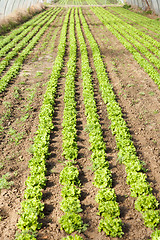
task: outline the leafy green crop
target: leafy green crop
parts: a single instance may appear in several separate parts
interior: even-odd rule
[[[80,182],[78,178],[79,174],[79,172],[75,166],[67,166],[61,171],[60,176],[60,183],[63,185],[69,185],[74,184],[80,186]]]
[[[61,205],[60,209],[65,213],[60,219],[61,229],[63,229],[69,234],[77,230],[80,232],[86,230],[87,226],[86,224],[83,224],[81,217],[78,213],[82,212],[81,204],[79,199],[81,191],[76,186],[80,186],[79,173],[78,169],[72,164],[76,164],[76,160],[78,155],[77,139],[76,120],[77,111],[76,113],[75,89],[75,83],[74,83],[76,71],[76,51],[77,51],[75,34],[74,25],[74,8],[71,12],[70,21],[69,31],[70,39],[69,37],[70,42],[70,46],[69,59],[67,64],[68,70],[66,76],[65,88],[64,103],[65,103],[63,117],[63,121],[62,125],[63,129],[62,131],[63,135],[63,154],[66,160],[66,165],[63,169],[60,174],[60,182],[63,186],[61,194],[63,198],[60,204]],[[70,236],[66,239],[82,239],[78,236],[74,238]]]
[[[106,235],[110,235],[112,237],[122,237],[123,234],[122,229],[122,224],[121,219],[113,217],[108,216],[104,219],[102,219],[101,218],[100,223],[98,228],[100,232],[101,231],[103,230],[106,234]]]
[[[75,197],[79,198],[81,194],[81,190],[74,185],[65,185],[62,190],[61,192],[61,196],[64,198],[71,197]]]
[[[35,22],[36,24],[36,20],[40,19],[48,13],[49,15],[49,12],[53,11],[53,9],[50,9],[48,10],[44,12],[43,12],[37,16],[37,17],[26,22],[18,28],[14,29],[8,36],[4,36],[6,37],[2,40],[1,39],[0,45],[0,49],[2,49],[6,44],[10,43],[12,39],[15,39],[15,36],[22,32],[25,29],[29,26],[33,24]]]
[[[22,44],[20,43],[17,44],[17,42],[21,41],[23,39],[24,41],[24,38],[33,28],[39,24],[40,26],[41,24],[41,22],[49,15],[50,15],[51,12],[53,13],[53,9],[52,11],[50,11],[40,14],[40,15],[33,19],[31,19],[30,24],[27,24],[23,26],[23,29],[21,26],[22,31],[19,35],[15,36],[11,42],[7,42],[5,39],[5,43],[7,43],[2,49],[1,47],[0,54],[0,58],[6,55],[6,54],[9,50],[14,48],[16,44],[16,49],[17,47],[20,51],[20,46],[22,46]],[[13,32],[11,33],[12,37],[13,37]],[[0,44],[1,46],[3,45],[1,44]],[[10,39],[9,37],[8,39]]]
[[[152,240],[159,240],[160,238],[160,230],[157,229],[152,233],[151,238],[152,236]]]
[[[15,240],[36,240],[36,236],[35,232],[29,231],[25,231],[21,233],[17,233],[16,236]]]
[[[139,211],[139,212],[143,212],[148,210],[150,209],[154,209],[158,208],[159,204],[155,197],[151,194],[147,195],[143,195],[139,196],[135,202],[135,209]]]
[[[61,208],[60,209],[64,212],[71,212],[78,213],[83,211],[81,207],[80,200],[75,197],[69,197],[65,198],[61,201],[60,206],[61,204]]]
[[[101,215],[106,218],[108,217],[106,216],[113,217],[119,217],[120,215],[120,211],[118,203],[115,201],[104,201],[106,202],[102,201],[104,202],[100,202],[98,207],[99,211],[99,215]]]
[[[146,211],[142,213],[144,220],[146,226],[152,229],[153,229],[159,224],[160,220],[160,214],[159,210],[149,209],[151,210],[146,210]]]
[[[7,173],[3,175],[1,179],[0,177],[0,190],[4,189],[8,189],[14,184],[13,181],[9,181],[6,179],[10,177],[10,175],[11,174]]]
[[[131,11],[127,11],[120,7],[114,7],[114,11],[115,11],[120,14],[119,17],[122,17],[124,19],[125,16],[125,21],[132,25],[132,24],[136,22],[136,28],[139,25],[145,27],[147,29],[146,31],[148,34],[148,30],[151,30],[152,31],[151,35],[154,32],[158,34],[159,34],[159,21],[154,20],[147,17],[141,16],[141,15]],[[157,43],[154,38],[151,37],[147,34],[140,35],[144,37],[147,35],[148,38],[146,39],[149,41],[158,48],[159,48],[160,44],[155,44]],[[139,32],[137,28],[136,29],[136,33],[137,31]],[[144,29],[143,30],[144,32]]]
[[[102,168],[99,168],[99,169],[95,171],[94,183],[93,184],[98,188],[102,188],[111,187],[112,185],[112,180],[111,175],[112,177],[111,171],[106,167]]]
[[[30,186],[29,188],[29,185],[25,191],[24,196],[25,199],[31,199],[35,198],[41,200],[42,198],[42,194],[41,187],[40,189],[38,185],[36,186]]]
[[[83,238],[77,235],[73,236],[75,237],[71,236],[67,236],[66,238],[62,238],[62,240],[83,240]]]
[[[64,229],[66,233],[70,234],[71,233],[75,231],[82,232],[86,230],[87,226],[85,223],[84,225],[80,215],[77,214],[73,212],[70,213],[66,213],[61,217],[60,221],[59,221],[61,225],[61,229]]]
[[[107,188],[105,189],[101,189],[97,192],[99,193],[97,194],[95,199],[97,203],[102,203],[108,201],[115,201],[116,199],[116,195],[114,191],[114,189]]]

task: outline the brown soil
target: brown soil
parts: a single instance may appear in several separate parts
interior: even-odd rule
[[[3,124],[4,130],[0,136],[1,143],[0,150],[2,153],[0,175],[10,172],[10,178],[15,184],[9,189],[4,189],[1,191],[0,206],[0,215],[2,219],[0,223],[0,239],[10,240],[14,238],[17,229],[16,224],[19,218],[18,213],[23,196],[25,187],[25,181],[29,173],[28,162],[31,157],[31,146],[38,124],[38,116],[40,108],[46,88],[46,83],[50,76],[54,60],[56,56],[60,33],[62,19],[60,19],[48,29],[26,61],[19,75],[8,87],[5,93],[1,94],[0,99],[0,112],[1,116],[7,111],[4,102],[11,102],[11,115]],[[127,123],[140,159],[146,163],[147,173],[148,180],[153,188],[154,194],[159,201],[160,195],[159,189],[160,181],[159,175],[160,171],[158,160],[160,155],[160,151],[158,147],[160,143],[160,130],[159,126],[160,120],[160,94],[157,86],[153,81],[136,62],[133,57],[116,38],[112,35],[89,9],[84,8],[83,12],[87,21],[91,31],[99,45],[101,53],[112,85],[118,101],[122,109],[124,117]],[[63,214],[58,203],[62,200],[60,193],[62,187],[59,182],[59,175],[64,166],[62,154],[62,127],[64,103],[65,74],[67,73],[67,63],[69,55],[69,36],[67,36],[67,43],[63,69],[58,84],[53,121],[55,127],[51,133],[50,150],[50,155],[47,161],[47,184],[43,192],[43,201],[45,205],[44,213],[46,217],[42,220],[42,227],[37,236],[37,240],[59,240],[63,237],[67,236],[63,230],[60,230],[59,219]],[[145,227],[141,218],[141,214],[134,209],[134,199],[130,197],[130,191],[126,181],[125,167],[117,161],[117,150],[115,140],[109,128],[111,122],[108,120],[106,106],[102,99],[93,62],[92,53],[88,42],[84,34],[86,41],[92,73],[97,110],[99,117],[107,150],[107,156],[113,176],[113,186],[115,190],[120,208],[124,234],[122,240],[147,240],[151,234],[151,230]],[[94,187],[92,183],[94,176],[91,165],[90,158],[91,154],[88,133],[85,131],[86,123],[81,72],[81,62],[79,44],[77,40],[77,72],[75,82],[76,90],[77,112],[77,140],[79,152],[77,162],[77,167],[80,173],[81,189],[81,201],[83,212],[80,214],[84,222],[89,225],[86,231],[78,235],[87,240],[116,240],[117,238],[106,237],[104,232],[98,232],[98,225],[100,218],[97,214],[98,210],[98,206],[94,199],[98,189]],[[59,28],[57,33],[53,50],[51,52],[51,47],[52,43],[49,41],[45,49],[40,50],[50,31],[53,31],[52,35],[54,35],[54,26]],[[21,122],[20,118],[25,115],[24,111],[26,106],[29,102],[30,91],[26,89],[35,89],[35,95],[29,111],[29,116],[25,122]],[[25,132],[18,145],[11,141],[11,136],[7,133],[11,127],[19,133]],[[19,98],[14,98],[15,87],[19,87]],[[36,77],[37,71],[43,74]]]

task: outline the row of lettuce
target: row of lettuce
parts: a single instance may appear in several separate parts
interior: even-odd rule
[[[77,113],[76,109],[75,90],[76,61],[77,49],[74,26],[74,8],[71,12],[69,26],[69,44],[70,48],[69,55],[69,59],[67,63],[67,68],[68,70],[66,76],[65,86],[64,103],[63,122],[62,124],[63,128],[62,132],[63,136],[63,145],[62,143],[63,150],[63,154],[66,160],[65,162],[65,166],[60,174],[60,182],[63,186],[61,193],[62,198],[63,198],[60,204],[60,208],[64,213],[59,221],[62,229],[68,234],[70,234],[76,231],[80,232],[86,230],[86,224],[83,224],[82,217],[78,214],[83,211],[81,207],[80,201],[79,199],[81,195],[79,175],[79,171],[76,166],[76,160],[78,156],[77,137],[76,123]],[[69,236],[62,239],[74,239],[81,240],[82,238],[77,235],[73,236]]]
[[[7,45],[4,49],[11,48],[11,50],[0,63],[0,74],[9,66],[10,62],[13,58],[17,56],[13,64],[5,74],[1,77],[0,84],[0,92],[4,91],[9,82],[10,81],[15,77],[16,77],[20,70],[22,66],[24,61],[28,55],[37,43],[41,38],[41,37],[55,19],[61,10],[62,9],[51,9],[46,13],[41,16],[37,17],[39,19],[35,22],[36,23],[32,22],[32,26],[28,27],[30,32],[24,37],[22,33],[21,35],[22,39],[18,44],[14,43],[15,45],[14,49],[12,43],[12,42]],[[2,47],[1,53],[3,56],[3,49]]]
[[[26,188],[24,196],[24,200],[22,203],[22,207],[20,217],[18,223],[18,227],[21,231],[21,233],[17,235],[16,239],[20,240],[25,239],[36,239],[34,235],[35,231],[40,228],[41,224],[38,222],[39,217],[43,217],[43,213],[44,205],[41,201],[42,197],[42,190],[46,183],[46,179],[45,175],[46,171],[46,159],[48,156],[48,150],[50,139],[50,132],[54,127],[52,121],[54,110],[55,95],[56,93],[58,80],[61,74],[60,73],[63,66],[63,60],[65,52],[67,30],[70,11],[69,10],[65,17],[65,18],[61,32],[60,39],[57,56],[54,63],[50,79],[48,83],[46,92],[44,96],[43,103],[40,111],[39,118],[39,123],[37,132],[34,140],[33,149],[34,153],[32,159],[29,161],[30,175],[26,181]]]
[[[107,107],[108,116],[111,121],[111,128],[113,135],[115,135],[117,147],[119,151],[118,156],[120,161],[126,166],[127,180],[127,184],[130,185],[131,196],[136,198],[135,205],[136,210],[142,213],[145,225],[155,231],[152,234],[153,239],[157,239],[160,235],[160,230],[157,229],[157,227],[160,222],[160,214],[158,208],[157,210],[159,204],[152,192],[152,189],[150,185],[146,180],[147,176],[144,172],[145,170],[142,163],[137,156],[135,148],[129,130],[125,121],[123,118],[122,111],[119,105],[116,100],[116,97],[113,91],[107,75],[104,63],[103,63],[99,48],[88,27],[87,23],[80,10],[80,14],[82,22],[83,27],[87,38],[90,44],[92,51],[95,68],[97,73],[97,77],[99,81],[99,84],[102,95],[103,100]]]
[[[102,23],[106,26],[108,30],[112,32],[117,38],[125,47],[128,50],[132,53],[134,58],[138,63],[148,74],[155,82],[158,86],[160,89],[160,75],[158,71],[160,67],[160,62],[158,58],[149,51],[152,51],[157,52],[156,55],[159,56],[159,50],[157,49],[149,43],[147,43],[147,46],[149,46],[149,50],[141,44],[140,45],[139,39],[145,46],[146,40],[140,38],[140,37],[137,32],[133,30],[134,28],[129,26],[128,24],[121,23],[124,21],[121,21],[115,16],[108,11],[102,8],[94,8],[96,7],[90,9],[95,13]],[[158,48],[160,47],[159,42],[155,40],[156,44],[157,44]],[[136,39],[137,37],[138,41]]]
[[[75,14],[76,21],[77,33],[79,41],[80,46],[81,58],[81,67],[83,82],[83,94],[85,109],[85,113],[87,120],[87,124],[89,131],[89,141],[91,146],[90,150],[92,151],[91,160],[93,164],[94,176],[94,180],[93,184],[100,189],[97,194],[95,199],[99,205],[98,207],[99,211],[99,215],[103,217],[100,221],[99,226],[99,231],[104,231],[108,235],[114,237],[118,236],[121,237],[123,233],[122,230],[122,222],[120,218],[120,210],[117,202],[116,201],[116,196],[114,190],[112,187],[112,175],[109,169],[109,164],[106,158],[106,148],[102,133],[101,124],[100,126],[99,117],[97,111],[96,103],[94,97],[94,91],[93,87],[92,80],[91,70],[89,62],[87,49],[85,41],[82,32],[78,15],[78,12],[76,8],[76,16]]]

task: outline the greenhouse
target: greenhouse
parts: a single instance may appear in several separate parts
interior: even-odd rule
[[[66,240],[160,240],[160,213],[159,209],[160,191],[160,168],[159,164],[160,148],[160,7],[160,0],[50,0],[46,1],[38,0],[0,0],[0,180],[0,239],[9,240]]]

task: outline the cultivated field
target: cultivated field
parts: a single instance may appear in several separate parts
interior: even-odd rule
[[[160,25],[159,19],[151,19],[120,7],[58,7],[49,8],[0,38],[0,150],[1,154],[0,165],[0,239],[9,240],[15,239],[20,240],[58,240],[62,239],[89,240],[107,240],[111,239],[136,240],[160,239],[160,215],[159,210],[160,190],[160,168],[159,164],[160,152]]]

